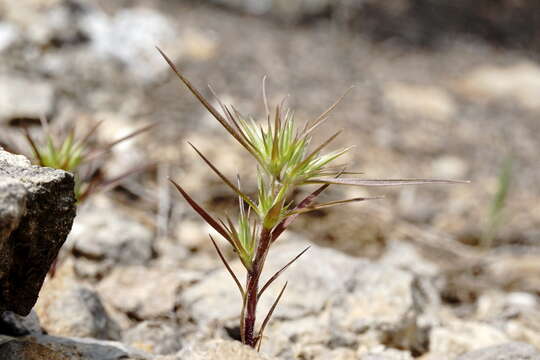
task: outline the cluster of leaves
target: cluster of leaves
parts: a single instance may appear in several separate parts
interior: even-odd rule
[[[84,136],[78,138],[74,127],[54,132],[44,118],[41,125],[45,136],[39,140],[31,135],[27,128],[25,128],[25,136],[32,150],[34,162],[41,166],[64,170],[73,173],[75,177],[75,196],[79,203],[99,191],[103,191],[113,187],[128,176],[147,167],[134,168],[112,179],[105,179],[102,174],[101,166],[92,166],[101,157],[108,153],[115,146],[153,128],[153,124],[145,126],[114,141],[106,144],[99,144],[92,138],[103,121],[96,122]]]
[[[171,180],[175,186],[191,207],[231,245],[246,270],[246,281],[244,286],[230,267],[214,239],[210,237],[222,261],[234,280],[242,296],[240,327],[241,336],[244,343],[253,347],[260,347],[264,330],[275,308],[285,289],[285,285],[262,323],[260,330],[255,334],[254,327],[258,300],[268,287],[295,261],[308,249],[303,250],[259,288],[259,279],[270,247],[287,228],[300,214],[318,209],[375,198],[359,197],[315,204],[315,199],[331,185],[376,186],[447,183],[456,181],[421,179],[401,179],[373,180],[341,176],[359,174],[344,171],[343,166],[333,166],[334,162],[347,152],[350,147],[326,153],[322,152],[341,132],[336,132],[320,145],[312,147],[312,133],[327,119],[330,112],[340,101],[343,96],[317,118],[298,128],[294,120],[294,114],[283,102],[270,111],[263,81],[263,96],[266,112],[265,125],[261,125],[252,118],[247,118],[232,106],[226,106],[218,100],[221,112],[216,109],[178,70],[168,57],[158,49],[178,77],[201,103],[223,127],[255,160],[258,186],[257,198],[253,199],[242,191],[239,178],[233,182],[220,172],[214,164],[192,145],[193,149],[219,178],[239,197],[239,214],[236,224],[228,217],[224,220],[212,216],[200,205],[177,183]],[[305,185],[318,184],[318,188],[297,204],[289,200],[294,190]]]

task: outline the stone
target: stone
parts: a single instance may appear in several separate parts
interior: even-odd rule
[[[3,360],[109,360],[149,360],[152,358],[148,354],[126,346],[118,342],[79,338],[57,337],[46,335],[39,335],[15,339],[11,338],[7,338],[0,341],[0,358]]]
[[[478,322],[454,320],[433,328],[430,333],[430,352],[436,355],[449,357],[462,355],[462,354],[485,347],[502,344],[508,342],[509,338],[500,330],[488,324]]]
[[[42,116],[50,116],[53,112],[55,105],[55,94],[53,86],[47,81],[36,79],[31,79],[8,76],[0,76],[0,123],[4,122],[8,122],[12,120],[25,119],[39,120]]]
[[[48,279],[45,283],[35,308],[44,330],[50,335],[77,337],[89,337],[108,340],[118,340],[120,336],[120,328],[108,315],[97,293],[90,288],[77,283],[72,274],[67,274],[66,267],[62,266],[53,278]]]
[[[0,53],[1,53],[11,47],[15,43],[19,40],[20,36],[18,29],[14,25],[7,23],[0,22]]]
[[[8,178],[7,185],[0,185],[0,189],[15,189],[14,193],[0,192],[0,223],[2,227],[0,234],[0,311],[9,310],[23,316],[28,314],[37,300],[38,294],[46,275],[57,255],[71,228],[75,214],[74,181],[73,176],[67,172],[30,165],[29,161],[21,156],[15,156],[0,149],[0,183],[5,184],[4,179]],[[18,181],[24,188],[24,201],[21,187],[12,182]],[[7,223],[4,217],[7,213]]]
[[[173,359],[178,360],[222,360],[227,359],[250,360],[278,360],[266,355],[262,352],[260,353],[249,347],[244,345],[237,341],[230,341],[216,340],[203,344],[199,344],[191,348],[188,348],[178,353]],[[160,360],[159,358],[155,360]]]
[[[109,276],[99,283],[97,290],[108,304],[121,311],[139,319],[151,319],[170,316],[174,313],[177,299],[177,294],[181,287],[189,284],[200,278],[201,274],[179,269],[170,269],[148,268],[141,266],[116,267]]]
[[[0,345],[0,358],[3,360],[70,360],[59,352],[51,349],[43,345],[35,343],[16,340],[11,340]]]
[[[323,14],[331,5],[333,1],[325,0],[210,0],[212,2],[232,8],[246,13],[260,15],[271,15],[282,20],[296,22],[311,17]]]
[[[182,349],[182,334],[178,326],[169,322],[157,321],[143,321],[136,326],[124,332],[123,338],[123,342],[133,347],[144,351],[150,353],[158,355],[165,355],[175,353]]]
[[[28,316],[24,316],[18,315],[10,311],[6,311],[0,314],[0,334],[3,334],[13,336],[21,336],[31,334],[41,334],[42,332],[39,319],[35,311],[33,309]]]
[[[172,58],[176,57],[176,53],[169,53],[169,49],[176,52],[178,35],[174,25],[167,17],[152,9],[143,7],[122,9],[111,16],[99,11],[89,11],[81,20],[81,30],[88,35],[91,41],[91,50],[96,58],[104,60],[114,60],[124,65],[128,72],[137,80],[144,82],[152,82],[160,75],[168,71],[168,67],[159,54],[155,49],[156,45],[165,48]]]
[[[418,85],[399,83],[391,83],[386,85],[383,92],[385,101],[402,117],[423,117],[429,119],[445,121],[452,118],[457,111],[455,102],[448,92],[442,88],[432,86]]]
[[[93,208],[89,208],[79,214],[69,238],[70,245],[73,253],[77,259],[75,263],[75,271],[79,276],[95,278],[103,277],[114,265],[137,265],[147,263],[153,256],[153,233],[143,225],[133,219],[129,215],[122,212],[109,205],[105,206],[99,205]]]
[[[485,101],[502,101],[508,103],[514,103],[530,110],[540,110],[540,66],[534,63],[528,62],[522,62],[507,66],[483,65],[473,70],[464,76],[462,80],[458,82],[456,89],[464,95],[474,101],[480,102]]]
[[[376,264],[365,260],[351,257],[334,250],[311,245],[310,250],[284,273],[281,279],[271,286],[259,302],[261,309],[269,308],[275,299],[284,281],[288,280],[288,286],[265,333],[268,338],[262,345],[262,350],[268,353],[294,357],[296,352],[308,344],[325,344],[329,346],[358,346],[360,342],[371,342],[378,344],[385,340],[390,345],[406,349],[421,349],[427,336],[417,321],[423,310],[416,279],[412,273],[392,266]],[[179,301],[190,315],[201,325],[217,321],[227,324],[238,320],[241,300],[233,281],[223,268],[210,274],[200,282],[181,292]],[[263,278],[268,278],[308,245],[308,243],[291,239],[272,248],[268,257]],[[230,263],[239,278],[244,278],[237,261]],[[295,349],[291,348],[291,341],[295,342]],[[264,309],[259,318],[264,317]]]
[[[451,179],[461,179],[465,177],[468,171],[468,166],[466,162],[459,157],[446,155],[434,159],[431,165],[432,167],[432,173],[434,177],[444,178]]]
[[[540,360],[540,352],[533,346],[529,344],[517,342],[514,342],[480,349],[464,354],[455,360]]]

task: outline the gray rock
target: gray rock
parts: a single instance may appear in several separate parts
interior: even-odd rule
[[[12,46],[15,42],[16,43],[20,36],[18,29],[14,25],[7,23],[0,22],[0,53]]]
[[[484,348],[467,353],[457,358],[456,360],[540,360],[540,353],[536,348],[529,344],[516,342]]]
[[[94,290],[78,284],[72,279],[59,272],[54,278],[47,281],[42,290],[35,309],[40,318],[42,327],[51,335],[78,337],[90,337],[99,339],[116,340],[120,338],[120,328],[108,315],[98,295]]]
[[[0,149],[0,187],[1,191],[0,199],[0,223],[2,227],[0,234],[0,311],[9,310],[21,315],[27,315],[35,303],[44,279],[51,265],[71,228],[75,214],[74,181],[73,176],[67,172],[33,166],[23,156],[15,156]],[[24,197],[20,184],[25,188]],[[18,181],[20,185],[15,185],[13,181]],[[12,191],[5,193],[4,189]]]
[[[114,360],[148,360],[152,358],[149,355],[141,351],[126,346],[120,343],[111,341],[102,341],[94,339],[72,338],[64,338],[45,335],[41,335],[14,339],[3,339],[0,343],[0,358],[3,360]]]
[[[78,259],[75,263],[75,269],[78,275],[85,277],[101,277],[111,269],[113,265],[137,265],[146,263],[153,257],[153,235],[151,231],[127,215],[109,206],[92,208],[79,214],[78,220],[74,226],[69,240],[72,245],[72,251]]]
[[[171,269],[148,268],[141,266],[116,267],[113,272],[98,285],[98,291],[105,301],[116,309],[139,319],[154,319],[160,317],[167,317],[173,314],[176,306],[177,295],[181,288],[199,279],[201,274],[184,270]]]
[[[178,326],[171,323],[160,321],[144,321],[124,333],[123,342],[136,348],[141,349],[153,354],[162,355],[172,354],[178,352],[182,347],[182,334]]]
[[[99,11],[91,11],[80,21],[81,29],[90,37],[92,54],[95,58],[109,61],[113,60],[123,64],[129,73],[137,80],[146,82],[155,80],[156,76],[167,71],[167,67],[154,48],[156,44],[166,48],[172,47],[178,38],[177,32],[171,21],[165,16],[149,8],[140,7],[120,10],[112,16],[108,16],[104,13]]]
[[[299,348],[307,344],[325,344],[329,346],[353,347],[365,342],[385,343],[391,346],[407,349],[421,349],[426,340],[426,334],[417,321],[424,310],[418,299],[416,277],[411,273],[392,266],[377,264],[361,259],[351,257],[331,249],[322,248],[312,245],[311,249],[296,263],[264,294],[260,301],[261,309],[269,309],[284,281],[288,280],[289,285],[275,312],[274,317],[266,331],[268,339],[263,342],[262,348],[269,353],[294,356],[290,345],[293,340]],[[226,270],[221,269],[210,275],[199,283],[186,289],[178,300],[199,323],[208,323],[217,320],[224,322],[237,321],[239,317],[241,298]],[[267,259],[264,277],[269,277],[309,244],[302,241],[288,241],[272,249]],[[237,262],[233,266],[239,278],[244,278]],[[258,318],[264,317],[264,310]]]
[[[20,78],[8,76],[2,76],[0,79],[0,123],[16,119],[40,119],[41,117],[51,115],[54,109],[55,103],[54,89],[50,83],[41,80]]]
[[[21,316],[14,313],[10,311],[6,311],[0,314],[0,334],[15,336],[21,336],[31,334],[41,334],[42,332],[38,316],[33,309],[28,316]]]
[[[210,0],[212,2],[245,12],[252,14],[269,14],[286,21],[298,21],[307,17],[319,15],[325,12],[325,11],[333,2],[328,0]]]
[[[51,349],[43,345],[35,343],[16,340],[10,340],[0,345],[0,358],[3,360],[69,360],[61,353]]]

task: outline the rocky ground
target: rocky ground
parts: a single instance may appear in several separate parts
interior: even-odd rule
[[[389,35],[382,39],[342,21],[340,12],[321,7],[246,7],[251,1],[216,1],[220,6],[196,1],[0,0],[0,147],[30,155],[20,127],[26,125],[38,135],[40,117],[47,116],[54,127],[74,124],[82,130],[99,120],[105,120],[97,135],[101,141],[111,141],[151,121],[160,124],[153,130],[114,149],[103,165],[104,176],[113,177],[140,163],[155,162],[157,167],[132,176],[109,193],[96,195],[78,208],[72,231],[61,252],[56,277],[47,279],[34,310],[26,319],[4,312],[9,329],[0,329],[0,358],[111,360],[122,359],[188,360],[193,359],[496,359],[540,359],[540,175],[537,158],[540,151],[540,68],[538,53],[462,34],[438,35],[435,46],[420,46]],[[301,218],[269,255],[268,275],[309,244],[312,249],[283,276],[290,284],[267,330],[260,356],[237,344],[240,299],[207,238],[208,229],[166,182],[170,175],[213,212],[222,215],[235,199],[185,144],[191,140],[230,177],[239,172],[246,183],[253,179],[252,164],[174,77],[153,47],[159,45],[200,89],[210,82],[225,103],[233,103],[245,113],[262,114],[261,77],[267,73],[270,102],[275,103],[288,94],[299,122],[319,114],[352,85],[356,86],[335,112],[321,133],[344,127],[345,131],[338,145],[357,144],[348,160],[368,178],[430,177],[470,179],[472,184],[370,191],[348,188],[330,190],[328,201],[346,196],[385,195],[385,200],[319,211]],[[500,186],[499,176],[508,157],[512,164],[510,189],[496,234],[486,243],[492,205]]]

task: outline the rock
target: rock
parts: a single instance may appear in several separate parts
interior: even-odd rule
[[[173,324],[161,321],[144,321],[124,333],[123,342],[135,348],[140,349],[146,352],[158,355],[165,355],[175,353],[182,349],[182,334],[177,326]]]
[[[0,343],[0,359],[5,360],[97,360],[150,360],[150,356],[142,352],[124,345],[120,343],[111,341],[102,341],[94,339],[70,338],[64,338],[45,335],[40,335],[14,339],[7,338],[5,342]],[[14,357],[9,357],[12,353]]]
[[[91,48],[97,58],[105,60],[116,60],[125,66],[129,73],[139,80],[145,82],[155,81],[157,76],[167,71],[168,67],[155,49],[156,45],[168,49],[174,50],[178,35],[174,26],[168,18],[152,9],[140,7],[120,10],[112,16],[108,16],[104,13],[99,11],[90,11],[81,21],[81,29],[91,38]],[[169,54],[173,58],[179,54]]]
[[[70,360],[59,352],[51,349],[43,345],[35,343],[16,340],[11,340],[0,345],[0,358],[4,360]]]
[[[17,28],[13,25],[9,23],[4,23],[0,22],[0,53],[12,46],[19,38],[19,32]]]
[[[432,172],[434,177],[454,179],[461,179],[465,177],[467,173],[468,169],[467,163],[463,160],[458,157],[454,156],[450,156],[446,155],[435,159],[432,163]]]
[[[540,352],[534,347],[525,343],[513,342],[509,343],[485,348],[470,352],[459,357],[455,360],[540,360]]]
[[[307,18],[323,14],[331,5],[333,1],[323,0],[211,0],[211,2],[230,7],[250,14],[263,15],[272,15],[279,19],[287,21],[300,21]]]
[[[71,228],[75,213],[74,182],[73,176],[67,172],[30,165],[29,161],[21,156],[15,156],[0,149],[0,189],[16,189],[14,193],[0,192],[0,223],[2,227],[0,234],[0,311],[9,310],[21,315],[27,315],[35,303],[44,279],[51,265]],[[18,181],[25,189],[23,201],[21,186],[14,185],[13,181]]]
[[[435,358],[444,356],[447,357],[458,356],[474,350],[489,346],[502,344],[509,341],[508,337],[501,331],[487,324],[476,322],[469,322],[456,320],[434,328],[430,331],[430,352],[434,354]]]
[[[452,118],[457,111],[455,102],[451,97],[444,89],[433,86],[426,86],[397,83],[390,83],[384,87],[384,97],[386,101],[400,116],[409,117],[422,117],[435,120],[447,120]]]
[[[469,98],[474,101],[502,101],[508,103],[516,103],[527,109],[534,110],[540,110],[540,66],[534,63],[524,62],[508,66],[483,65],[475,69],[464,77],[457,85],[457,90]]]
[[[44,116],[50,116],[54,109],[55,103],[54,88],[50,83],[42,80],[31,79],[7,76],[0,76],[0,123],[20,119],[29,119],[38,120]]]
[[[105,206],[99,205],[80,213],[71,233],[69,240],[73,253],[77,259],[75,263],[75,271],[79,276],[88,277],[101,277],[111,269],[113,265],[137,265],[146,263],[153,257],[153,235],[151,231],[133,219],[127,214],[121,212],[109,205]]]
[[[72,274],[66,274],[66,267],[63,266],[57,273],[55,277],[46,281],[35,308],[44,329],[51,335],[78,337],[90,337],[99,339],[116,340],[120,338],[120,328],[109,316],[95,291],[76,282]]]
[[[170,360],[222,360],[227,359],[250,360],[278,360],[263,353],[264,352],[259,353],[251,348],[242,344],[237,341],[229,341],[218,340],[203,344],[197,345],[194,347],[183,350]],[[155,360],[165,360],[169,358],[158,359]]]
[[[10,311],[6,311],[0,314],[0,334],[15,336],[21,336],[31,334],[41,334],[42,331],[39,320],[35,311],[33,309],[28,316],[21,316],[14,313]]]
[[[391,266],[381,265],[348,256],[331,249],[327,249],[312,245],[310,250],[283,275],[283,279],[269,288],[260,301],[261,309],[267,309],[271,306],[284,281],[288,280],[289,285],[266,331],[268,339],[263,342],[262,349],[269,353],[294,357],[291,341],[300,349],[307,344],[325,344],[329,346],[357,346],[361,342],[372,342],[379,345],[383,340],[397,347],[408,349],[421,348],[426,340],[425,333],[416,322],[423,310],[418,298],[415,276],[408,272]],[[238,321],[240,309],[240,297],[226,270],[221,269],[211,274],[199,283],[182,292],[179,301],[200,325],[218,320],[224,323]],[[291,240],[272,249],[268,257],[263,278],[268,277],[284,265],[309,244]],[[238,262],[231,263],[239,277],[243,278]],[[264,310],[259,317],[264,317]]]
[[[148,268],[141,266],[131,266],[127,267],[116,267],[113,272],[98,285],[98,291],[106,302],[107,302],[115,308],[138,319],[153,319],[159,317],[167,317],[174,313],[176,304],[177,294],[181,287],[191,283],[200,278],[200,274],[178,269],[166,269]]]

